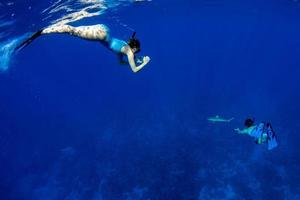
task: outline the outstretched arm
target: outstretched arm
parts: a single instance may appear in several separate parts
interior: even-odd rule
[[[143,62],[139,65],[137,66],[134,59],[134,55],[132,51],[129,49],[126,50],[126,56],[127,54],[129,64],[133,72],[135,73],[141,70],[150,60],[151,59],[147,56],[146,55],[143,59]]]
[[[235,128],[237,129],[233,129],[239,134],[249,134],[249,133],[248,129],[244,129],[240,130],[239,128]]]

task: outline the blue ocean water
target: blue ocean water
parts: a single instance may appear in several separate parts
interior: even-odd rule
[[[0,42],[2,71],[0,75],[0,199],[7,200],[76,200],[170,200],[253,199],[257,200],[274,199],[300,200],[300,153],[299,149],[300,113],[299,49],[300,45],[300,5],[298,1],[283,0],[249,1],[197,0],[153,1],[95,1],[73,0],[43,1],[34,0],[26,1],[0,0]],[[100,44],[64,35],[45,35],[18,53],[2,49],[13,40],[21,41],[23,35],[44,27],[74,11],[78,11],[100,2],[105,6],[93,8],[98,15],[74,21],[75,25],[105,24],[110,27],[113,36],[127,40],[135,29],[142,44],[142,55],[150,56],[151,62],[137,74],[131,72],[128,66],[120,65],[115,55]],[[242,128],[246,117],[253,117],[257,121],[270,121],[277,134],[279,146],[270,152],[264,145],[258,145],[249,137],[237,134],[232,130],[238,127]],[[217,115],[235,119],[229,123],[210,123],[207,118]]]

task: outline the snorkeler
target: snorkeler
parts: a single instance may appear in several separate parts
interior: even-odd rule
[[[74,27],[69,25],[54,25],[36,32],[30,37],[15,48],[15,50],[19,50],[24,48],[41,35],[57,33],[63,33],[73,35],[78,37],[84,39],[92,41],[100,41],[103,45],[119,55],[120,61],[123,64],[123,55],[127,56],[128,62],[133,72],[138,72],[150,61],[150,57],[146,56],[141,59],[136,59],[134,55],[140,51],[140,44],[139,40],[135,38],[136,31],[134,32],[128,42],[126,42],[110,36],[110,31],[108,27],[102,24],[97,25],[85,26]],[[140,65],[136,66],[138,62]]]
[[[278,146],[277,139],[277,138],[273,129],[270,123],[268,123],[262,122],[257,125],[254,124],[254,120],[247,118],[244,123],[245,127],[242,131],[238,128],[234,129],[238,134],[247,134],[255,139],[255,142],[258,144],[262,144],[267,143],[268,147],[268,150],[270,150]]]

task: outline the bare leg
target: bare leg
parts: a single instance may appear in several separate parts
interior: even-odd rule
[[[55,26],[55,25],[44,29],[42,32],[42,34],[61,33],[65,33],[79,37],[83,39],[90,40],[106,40],[109,35],[109,30],[105,25],[101,25],[83,26],[75,27],[68,25],[63,25]]]

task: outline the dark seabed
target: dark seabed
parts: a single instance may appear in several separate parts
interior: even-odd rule
[[[142,44],[141,54],[150,56],[151,62],[137,74],[132,73],[128,66],[120,65],[115,55],[99,43],[86,41],[66,35],[47,35],[39,38],[26,48],[11,58],[9,68],[0,73],[0,200],[211,200],[300,200],[300,152],[298,147],[300,139],[300,65],[300,3],[295,0],[248,0],[244,1],[202,0],[149,1],[139,2],[120,1],[103,1],[107,7],[100,15],[75,22],[75,25],[107,24],[113,35],[126,41],[135,29]],[[41,11],[55,5],[68,5],[79,10],[79,0],[48,1],[0,0],[0,47],[12,39],[46,26],[68,12],[63,10],[50,16],[49,10]],[[236,134],[233,129],[238,127],[242,128],[246,117],[254,117],[256,121],[270,121],[278,135],[279,146],[270,152],[264,145],[256,145],[251,137]],[[229,123],[210,123],[207,118],[217,115],[235,119]]]

